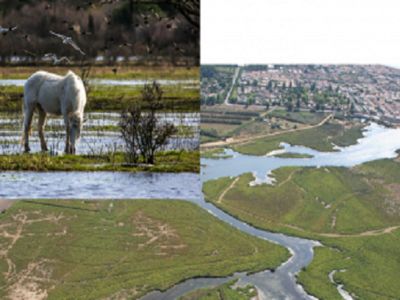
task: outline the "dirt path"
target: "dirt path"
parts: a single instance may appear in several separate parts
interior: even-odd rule
[[[400,226],[391,226],[393,227],[388,227],[383,229],[379,229],[375,230],[367,231],[357,234],[344,234],[326,233],[319,233],[320,236],[329,237],[360,237],[373,236],[377,236],[390,233],[400,228]]]
[[[231,189],[232,189],[239,179],[241,177],[236,177],[233,181],[221,194],[218,198],[217,203],[221,203],[226,193]]]
[[[10,200],[0,199],[0,213],[4,211],[10,207],[15,201],[14,200]]]
[[[284,131],[277,132],[265,134],[246,137],[240,138],[230,138],[226,140],[222,141],[211,142],[203,144],[200,147],[203,149],[219,147],[221,147],[234,144],[237,145],[245,144],[254,140],[267,137],[276,136],[288,133],[305,130],[319,127],[323,125],[333,117],[333,114],[330,114],[320,122],[319,123],[314,125],[310,125],[300,128],[292,129]]]
[[[314,234],[325,237],[339,238],[344,237],[360,237],[377,236],[391,233],[396,230],[400,228],[399,224],[398,226],[393,226],[381,229],[367,231],[355,234],[350,234],[330,233],[314,233]],[[283,226],[300,231],[305,232],[306,232],[306,230],[300,227],[293,225],[281,223],[279,225]]]
[[[278,184],[277,187],[280,187],[290,181],[294,175],[297,171],[298,170],[293,170],[295,171],[292,171],[288,177],[283,181]]]

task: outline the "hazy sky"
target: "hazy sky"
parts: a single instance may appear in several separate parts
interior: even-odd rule
[[[396,0],[244,0],[202,0],[201,10],[201,63],[364,63],[372,64],[377,63],[400,67],[400,1]]]

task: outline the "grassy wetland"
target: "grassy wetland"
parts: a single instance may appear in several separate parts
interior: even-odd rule
[[[250,187],[248,183],[253,180],[252,174],[245,174],[236,178],[222,178],[204,183],[203,189],[206,199],[234,216],[259,228],[321,241],[324,247],[316,248],[314,260],[298,276],[299,281],[309,293],[321,299],[341,299],[335,285],[343,284],[346,291],[355,297],[363,299],[394,299],[399,297],[396,279],[400,275],[398,258],[400,254],[398,245],[400,225],[398,193],[400,184],[400,168],[398,159],[383,159],[362,164],[352,168],[330,167],[321,168],[287,167],[275,170],[272,175],[276,180],[273,185],[262,185]],[[328,277],[333,270],[332,276],[334,283]]]
[[[0,215],[1,239],[1,246],[4,250],[0,259],[1,276],[0,281],[3,287],[0,292],[2,297],[14,297],[59,299],[67,297],[91,299],[108,298],[137,298],[155,289],[163,290],[185,279],[197,276],[224,276],[237,271],[256,271],[269,268],[274,268],[288,258],[288,253],[283,248],[245,234],[216,219],[206,212],[193,204],[174,200],[82,201],[45,200],[29,201],[17,201]]]
[[[199,170],[198,163],[197,138],[198,115],[199,106],[198,67],[141,66],[135,67],[131,66],[119,67],[96,66],[90,69],[90,75],[86,76],[88,96],[88,100],[85,111],[87,117],[90,122],[85,123],[80,155],[76,157],[62,156],[54,156],[54,153],[35,153],[28,155],[21,154],[20,140],[22,124],[22,102],[23,87],[20,82],[16,85],[12,82],[0,87],[0,128],[2,137],[0,141],[1,152],[0,165],[0,170],[61,171],[132,171],[177,172],[186,171],[195,172]],[[135,166],[124,165],[124,150],[118,137],[120,133],[120,113],[125,109],[133,105],[142,105],[146,108],[141,99],[143,84],[152,80],[161,81],[163,93],[162,106],[158,113],[166,121],[172,120],[177,129],[177,131],[166,147],[157,154],[156,165],[146,165],[139,161]],[[63,121],[58,117],[50,117],[46,129],[46,136],[48,140],[49,148],[58,151],[62,149],[64,130]],[[12,80],[25,79],[37,69],[37,67],[2,67],[1,80]],[[41,69],[62,74],[75,67],[60,66],[45,66]],[[33,135],[33,143],[38,143],[35,124],[37,117],[34,116]],[[107,80],[102,84],[95,83],[97,80]],[[81,69],[75,68],[78,74]]]

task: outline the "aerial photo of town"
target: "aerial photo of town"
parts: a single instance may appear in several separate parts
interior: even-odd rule
[[[400,299],[397,279],[400,275],[400,157],[400,70],[389,66],[377,65],[202,65],[201,70],[201,170],[204,200],[217,209],[213,213],[223,219],[222,211],[232,217],[229,222],[241,230],[269,241],[271,245],[278,245],[288,251],[290,259],[268,271],[242,276],[238,282],[254,286],[259,299]]]

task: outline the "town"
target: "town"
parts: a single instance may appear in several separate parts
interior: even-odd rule
[[[202,66],[202,105],[211,105],[224,103],[228,105],[239,104],[247,107],[252,105],[263,106],[267,109],[273,106],[283,107],[288,111],[331,112],[338,116],[367,119],[393,126],[400,125],[400,70],[392,67],[380,65],[250,65],[246,66]],[[238,76],[234,75],[239,69]]]

